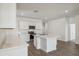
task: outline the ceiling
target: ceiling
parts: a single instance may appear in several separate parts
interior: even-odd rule
[[[66,16],[71,16],[79,14],[79,4],[77,3],[17,3],[17,15],[20,16],[24,16],[25,17],[38,19],[45,20],[51,20],[55,19]],[[65,13],[65,11],[66,11],[66,12]]]

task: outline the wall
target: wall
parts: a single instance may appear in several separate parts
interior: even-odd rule
[[[17,29],[18,25],[17,27],[18,23],[17,25],[16,14],[16,4],[14,3],[1,3],[0,6],[1,7],[0,10],[0,48],[3,48],[4,44],[6,49],[6,47],[18,46],[16,45],[19,43],[18,36],[18,27]]]
[[[74,15],[73,17],[69,17],[65,20],[67,20],[67,23],[68,27],[67,25],[68,29],[68,33],[67,31],[68,39],[67,41],[70,41],[71,37],[69,36],[71,36],[70,31],[71,33],[70,28],[70,24],[76,24],[76,20]]]
[[[75,43],[78,44],[79,44],[79,15],[75,16],[75,19],[74,20],[76,24],[76,38]]]
[[[0,6],[0,28],[16,28],[16,4],[14,3],[1,3]]]
[[[62,36],[60,37],[63,38],[58,40],[63,40],[64,42],[65,38],[65,25],[66,23],[65,18],[61,18],[61,19],[52,20],[48,22],[48,34],[54,36]]]
[[[68,24],[76,24],[76,35],[75,44],[79,44],[79,15],[76,15],[72,17],[69,17],[68,22],[67,20]],[[68,41],[70,40],[69,33],[70,35],[69,30],[68,28],[68,34],[67,32],[68,38],[67,42]],[[68,26],[69,28],[69,25]]]
[[[69,22],[70,24],[74,24],[75,23],[76,25],[76,16],[72,16],[74,17],[69,17]],[[78,15],[77,14],[77,16],[78,16]]]
[[[76,15],[72,17],[67,17],[55,20],[49,21],[48,23],[48,27],[47,31],[48,29],[48,34],[53,36],[56,35],[61,35],[62,37],[62,39],[58,39],[64,41],[69,41],[70,37],[69,39],[69,24],[71,24],[75,23],[76,25],[76,37],[75,44],[79,44],[79,15]]]
[[[7,56],[12,55],[12,56],[16,55],[20,56],[18,55],[28,55],[28,49],[26,45],[25,41],[22,40],[18,38],[18,27],[17,29],[18,25],[17,27],[18,23],[17,25],[16,14],[16,4],[14,3],[0,3],[0,55],[4,55],[2,56],[6,55]],[[26,46],[21,46],[24,45]],[[25,53],[24,54],[24,52],[25,52]]]
[[[16,22],[16,4],[14,3],[1,3],[0,6],[0,48],[2,48],[2,47],[5,42],[10,43],[14,42],[17,38],[18,34],[17,35]]]

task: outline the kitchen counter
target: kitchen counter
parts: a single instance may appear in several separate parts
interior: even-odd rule
[[[57,40],[58,36],[45,35],[36,35],[36,38],[34,40],[34,44],[37,49],[40,49],[46,52],[50,52],[51,51],[56,50]]]
[[[17,38],[19,39],[15,39],[11,41],[13,42],[9,41],[8,42],[8,38],[7,40],[5,39],[4,39],[0,48],[0,56],[27,56],[28,54],[28,45],[24,40]]]

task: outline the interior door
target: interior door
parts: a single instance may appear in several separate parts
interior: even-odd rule
[[[70,40],[73,41],[76,39],[76,34],[75,36],[76,32],[76,24],[70,24]]]

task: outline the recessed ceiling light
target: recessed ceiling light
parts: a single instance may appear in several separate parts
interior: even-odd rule
[[[36,9],[32,12],[37,13],[39,11]]]
[[[68,13],[68,10],[65,10],[65,13]]]

